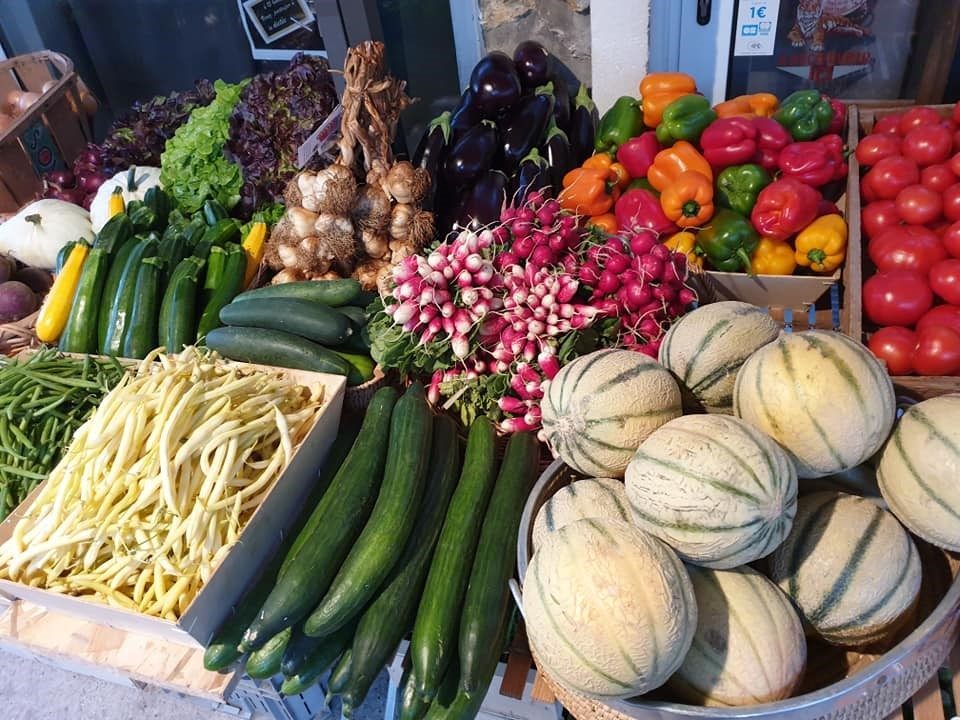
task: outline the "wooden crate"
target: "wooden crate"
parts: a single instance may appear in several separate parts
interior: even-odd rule
[[[851,313],[848,334],[855,339],[865,342],[873,327],[864,317],[862,311],[862,284],[875,270],[867,254],[867,243],[861,241],[861,226],[859,209],[861,204],[859,186],[860,168],[854,152],[859,138],[869,133],[878,119],[904,111],[909,105],[897,104],[883,107],[865,107],[854,105],[850,107],[849,124],[851,130],[848,141],[850,156],[848,194],[856,205],[858,212],[850,217],[851,227],[855,225],[859,246],[858,250],[850,246],[850,254],[856,253],[859,257],[855,269],[857,275],[852,274],[855,267],[851,266],[851,277],[855,280],[850,283],[851,306],[855,310]],[[921,400],[952,392],[960,392],[960,377],[895,376],[893,381],[899,393]],[[944,117],[950,117],[954,105],[932,105]]]
[[[56,52],[44,51],[15,57],[0,63],[0,101],[11,91],[17,90],[41,93],[44,84],[52,80],[56,83],[49,89],[0,136],[0,213],[14,212],[22,205],[36,198],[43,190],[43,172],[72,165],[73,161],[93,139],[90,123],[81,101],[81,88],[87,93],[69,58]]]

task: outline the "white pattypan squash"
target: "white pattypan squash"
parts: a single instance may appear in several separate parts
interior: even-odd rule
[[[65,244],[82,238],[89,242],[93,240],[94,234],[90,220],[90,214],[83,208],[72,203],[55,199],[42,199],[23,207],[16,215],[0,225],[0,253],[8,255],[27,265],[52,271],[55,267],[57,255]]]
[[[128,169],[120,172],[100,186],[91,204],[90,213],[92,225],[95,232],[99,232],[109,219],[109,198],[118,187],[122,192],[125,207],[132,200],[142,200],[147,190],[155,186],[162,187],[160,180],[160,168],[149,166],[133,166]]]

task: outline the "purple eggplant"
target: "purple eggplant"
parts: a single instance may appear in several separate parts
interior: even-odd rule
[[[521,95],[521,85],[511,58],[502,52],[496,51],[488,54],[477,63],[471,75],[469,88],[473,95],[473,103],[484,116],[490,118],[498,116],[516,104]]]
[[[551,122],[544,145],[545,154],[550,167],[551,183],[555,194],[559,194],[563,187],[562,181],[565,175],[580,164],[573,161],[570,143],[565,132],[559,128],[555,122]]]
[[[529,90],[545,84],[551,77],[553,73],[553,58],[543,45],[533,40],[529,40],[520,43],[516,48],[513,55],[513,59],[516,71],[524,88]]]
[[[474,103],[474,97],[472,92],[469,88],[464,91],[458,104],[452,112],[450,123],[452,131],[452,138],[454,143],[461,138],[466,131],[475,126],[483,119],[483,116]]]
[[[444,164],[444,173],[447,180],[458,187],[464,187],[474,182],[494,164],[499,148],[499,143],[496,125],[491,121],[485,120],[468,130],[453,146],[447,154]]]
[[[569,132],[571,116],[571,103],[568,84],[558,73],[553,79],[555,101],[554,106],[554,116],[557,126],[566,133]]]
[[[578,166],[594,152],[594,142],[599,116],[596,106],[588,94],[585,84],[581,84],[578,92],[574,99],[569,131],[568,133],[574,166]]]
[[[496,221],[500,218],[506,199],[506,195],[509,179],[502,171],[493,169],[487,171],[476,183],[470,191],[464,203],[460,205],[457,221],[458,225],[475,231]]]
[[[513,173],[523,158],[542,141],[553,111],[554,97],[552,93],[552,84],[548,84],[537,88],[535,93],[524,98],[515,106],[510,114],[500,125],[500,129],[504,158],[502,168],[508,174]]]
[[[450,112],[446,111],[432,120],[428,125],[415,151],[411,161],[414,166],[426,169],[431,172],[435,172],[437,158],[445,146],[449,143],[451,135]]]
[[[552,181],[549,163],[546,158],[542,156],[537,148],[533,148],[521,161],[512,183],[511,204],[518,206],[523,206],[529,193],[544,188],[552,188]]]

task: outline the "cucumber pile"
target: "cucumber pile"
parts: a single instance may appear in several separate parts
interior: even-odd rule
[[[473,718],[479,710],[504,646],[512,608],[507,582],[513,571],[513,548],[524,500],[535,478],[539,453],[534,433],[514,433],[498,470],[493,426],[483,417],[470,427],[466,449],[462,455],[455,422],[448,416],[431,414],[422,385],[414,382],[401,397],[390,387],[374,394],[358,434],[342,433],[328,459],[313,502],[306,505],[302,528],[290,538],[207,649],[204,660],[208,670],[223,669],[247,654],[245,669],[253,678],[283,673],[282,693],[302,693],[330,669],[329,694],[340,695],[346,718],[363,702],[374,680],[393,657],[402,639],[411,635],[411,667],[403,681],[402,718]]]
[[[355,279],[295,282],[258,288],[239,294],[219,311],[219,319],[223,326],[206,333],[206,345],[227,358],[239,361],[346,376],[349,387],[359,385],[373,378],[375,364],[369,355],[370,343],[366,327],[368,318],[364,308],[374,300],[374,294],[363,292]]]

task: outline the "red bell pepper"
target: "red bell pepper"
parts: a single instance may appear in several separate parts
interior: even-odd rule
[[[826,132],[829,134],[840,134],[844,127],[846,120],[847,112],[847,108],[846,104],[839,100],[834,98],[827,98],[833,111],[833,117],[829,126]]]
[[[830,134],[819,137],[815,142],[825,145],[828,149],[834,161],[836,169],[832,180],[840,180],[846,177],[848,173],[848,167],[847,160],[844,154],[844,142],[842,138],[839,134]]]
[[[777,170],[780,151],[794,140],[784,126],[771,118],[758,118],[753,118],[752,122],[757,131],[757,141],[758,151],[754,161],[769,171]]]
[[[655,157],[661,148],[657,139],[655,131],[648,131],[636,137],[631,138],[619,146],[616,155],[617,161],[625,167],[631,178],[640,178],[645,177],[649,168],[653,163]]]
[[[667,218],[661,206],[660,199],[647,190],[638,188],[626,191],[617,201],[615,207],[615,214],[620,231],[636,233],[645,230],[650,230],[659,235],[670,234],[677,231],[676,225]]]
[[[818,204],[817,211],[817,218],[826,215],[842,215],[843,214],[838,207],[835,202],[828,200],[825,198],[821,198]]]
[[[751,119],[740,117],[729,117],[716,120],[703,131],[700,140],[703,155],[713,167],[720,168],[749,163],[753,160],[758,150],[757,141],[757,129]]]
[[[843,156],[843,142],[839,135],[828,135],[813,141],[791,143],[781,150],[778,161],[778,165],[784,177],[792,177],[813,187],[819,187],[846,176],[847,166]]]
[[[817,190],[794,178],[785,177],[777,180],[764,188],[760,193],[751,214],[751,222],[760,235],[782,241],[801,231],[816,218],[821,196]]]

